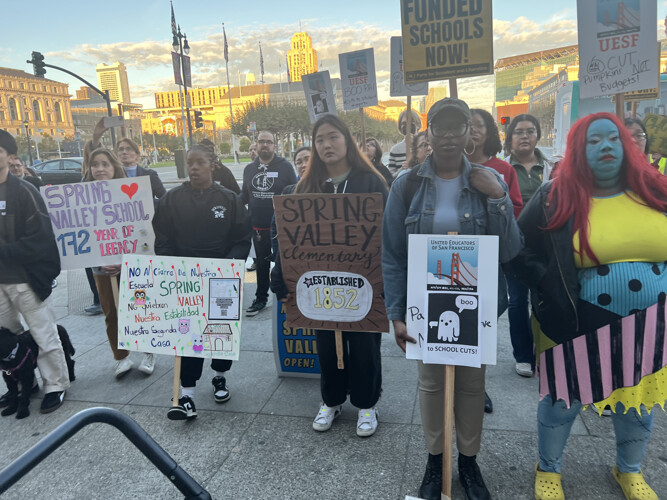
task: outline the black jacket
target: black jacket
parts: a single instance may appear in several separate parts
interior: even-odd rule
[[[61,268],[59,254],[54,234],[44,201],[37,190],[27,182],[9,174],[6,182],[7,186],[6,215],[8,227],[13,227],[13,236],[8,243],[0,244],[0,258],[5,264],[12,263],[23,268],[28,276],[28,283],[40,300],[44,301],[51,293],[51,283],[60,273]]]
[[[517,222],[525,237],[525,247],[510,264],[511,273],[530,287],[532,308],[542,330],[550,339],[559,344],[573,338],[576,333],[587,331],[597,326],[584,324],[581,320],[587,320],[586,315],[581,315],[579,310],[583,305],[579,298],[580,289],[572,242],[573,226],[571,218],[563,227],[548,232],[540,229],[547,226],[555,210],[548,200],[548,195],[551,190],[552,182],[550,181],[540,187],[523,210]]]
[[[159,199],[163,197],[166,193],[166,190],[163,185],[158,175],[154,170],[145,168],[137,165],[137,177],[144,176],[149,176],[150,180],[153,197]]]
[[[274,156],[266,168],[260,167],[260,161],[259,157],[245,167],[243,177],[242,196],[244,201],[248,206],[253,228],[266,229],[270,228],[272,216],[274,212],[273,205],[273,195],[281,194],[286,187],[297,182],[296,174],[292,165],[284,157]]]
[[[232,191],[237,195],[241,193],[241,189],[236,180],[231,170],[218,160],[213,174],[213,180],[218,182],[224,187]]]
[[[211,187],[203,190],[193,188],[189,181],[169,191],[159,202],[153,223],[156,235],[155,250],[158,255],[239,259],[245,260],[249,253],[251,242],[251,229],[247,212],[240,199],[231,191],[214,183]]]
[[[376,175],[370,172],[353,168],[346,180],[338,186],[338,193],[381,193],[383,197],[383,205],[386,204],[388,193],[387,185]],[[284,298],[289,292],[283,279],[280,255],[280,251],[274,249],[275,255],[275,265],[271,272],[270,288],[276,295],[278,299]],[[328,183],[323,192],[333,194],[333,185]],[[283,194],[293,194],[295,186],[289,186],[285,190]]]

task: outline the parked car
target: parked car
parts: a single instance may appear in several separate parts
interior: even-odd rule
[[[46,161],[34,167],[37,174],[46,185],[68,184],[81,182],[82,176],[82,157],[71,157]]]

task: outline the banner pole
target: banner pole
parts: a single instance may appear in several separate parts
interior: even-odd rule
[[[179,402],[180,383],[181,365],[181,356],[176,355],[174,361],[174,368],[173,387],[172,406],[178,406]]]
[[[335,330],[335,340],[337,360],[337,368],[341,370],[344,369],[343,351],[343,347],[342,332],[339,330]]]
[[[618,93],[614,96],[616,96],[616,115],[622,120],[624,120],[625,116],[624,105],[624,93]]]
[[[412,152],[412,111],[412,102],[411,95],[408,95],[406,104],[407,116],[406,132],[405,136],[406,156],[405,165],[409,165],[411,160]],[[400,169],[404,169],[404,165],[400,165]]]
[[[362,151],[365,150],[366,139],[365,126],[365,117],[364,108],[362,107],[363,108],[359,108],[360,113],[361,125],[361,147]]]

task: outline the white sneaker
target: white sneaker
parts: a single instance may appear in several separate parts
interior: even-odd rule
[[[116,360],[115,369],[115,377],[120,378],[126,374],[132,369],[134,365],[132,361],[130,360],[129,356],[117,361]]]
[[[523,377],[532,377],[533,373],[532,368],[530,363],[516,363],[515,368],[517,374]]]
[[[357,435],[360,437],[367,437],[372,436],[375,432],[377,428],[378,424],[377,415],[377,411],[374,407],[369,409],[360,409],[358,413],[357,430]]]
[[[150,353],[145,353],[141,363],[138,368],[139,371],[147,375],[151,375],[153,373],[155,365],[154,355]]]
[[[328,407],[326,404],[322,403],[319,411],[313,422],[313,429],[317,431],[322,432],[326,431],[330,429],[335,418],[337,418],[341,413],[342,405],[335,407]]]

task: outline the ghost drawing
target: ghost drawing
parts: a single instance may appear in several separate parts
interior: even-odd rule
[[[185,334],[189,332],[190,328],[190,318],[182,318],[184,319],[179,319],[179,324],[178,329],[181,334]]]
[[[445,311],[441,313],[438,322],[433,321],[429,322],[429,327],[433,327],[437,326],[438,328],[437,338],[442,341],[449,342],[457,342],[460,334],[460,320],[458,314],[453,311]]]

